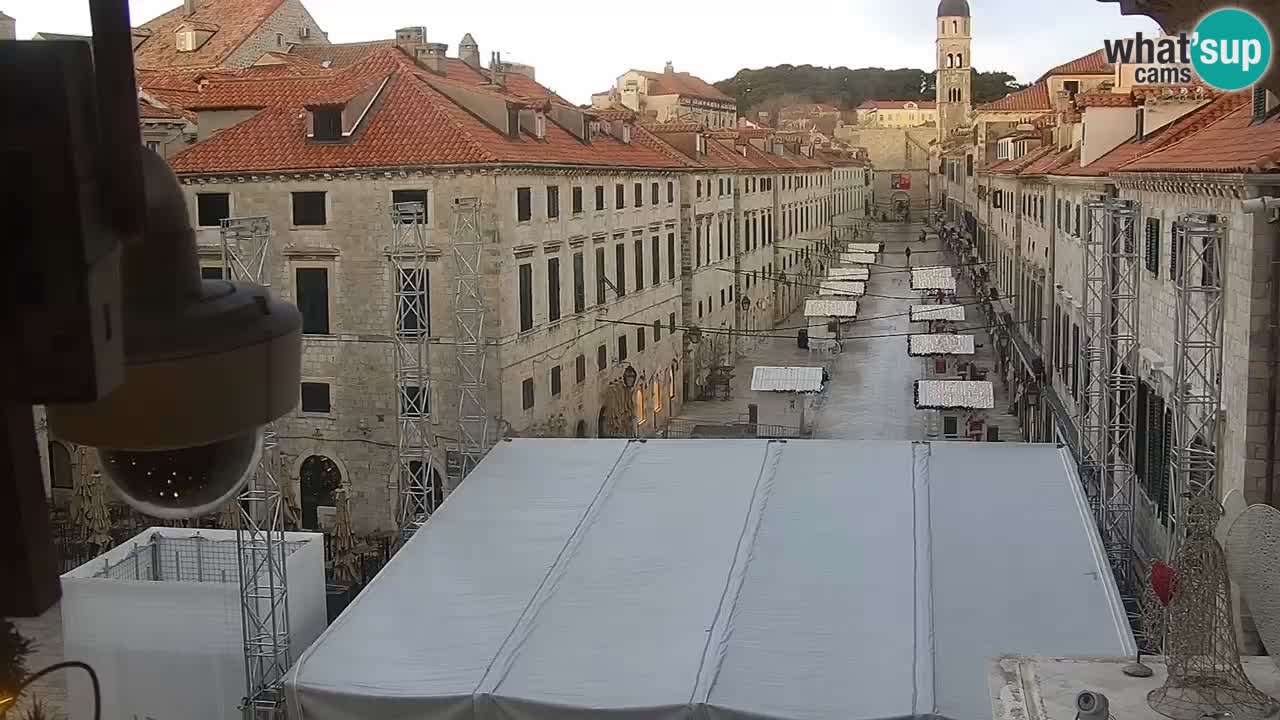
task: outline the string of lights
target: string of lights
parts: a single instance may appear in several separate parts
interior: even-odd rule
[[[923,298],[919,295],[911,297],[884,295],[872,293],[863,293],[863,297],[872,297],[897,300],[910,301],[921,301]],[[804,283],[787,279],[786,283],[794,287],[800,287],[820,290],[825,287],[819,284]],[[740,274],[744,275],[751,274],[752,271],[748,271],[736,270],[728,268],[716,268],[717,271],[733,274]],[[980,301],[990,299],[982,296],[957,296],[952,299],[961,300],[975,300]],[[879,275],[884,273],[876,273]]]
[[[695,331],[703,335],[735,335],[743,337],[780,339],[791,340],[795,339],[793,335],[759,331],[739,330],[728,328],[704,328],[696,326],[689,326],[677,325],[677,329],[688,331]],[[858,335],[842,337],[841,341],[894,338],[902,338],[922,334],[917,332],[897,332],[869,335]],[[1012,324],[1022,325],[1045,320],[1045,318],[1038,318],[991,325],[956,327],[955,332],[961,332],[979,330],[992,330]],[[601,320],[601,322],[625,326],[650,327],[649,324],[630,321],[616,320]]]

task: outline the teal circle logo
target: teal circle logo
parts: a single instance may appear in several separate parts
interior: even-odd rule
[[[1220,90],[1233,91],[1247,88],[1258,82],[1267,71],[1272,61],[1272,41],[1266,26],[1251,12],[1233,8],[1225,8],[1209,13],[1196,25],[1192,54],[1192,65],[1203,81]]]

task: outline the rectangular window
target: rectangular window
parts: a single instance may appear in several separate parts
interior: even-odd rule
[[[626,249],[624,244],[620,242],[615,247],[615,288],[617,297],[620,298],[624,297],[626,293],[626,274],[625,270],[626,262]]]
[[[583,189],[579,186],[574,186],[571,193],[572,213],[576,215],[583,213]]]
[[[1215,280],[1218,272],[1216,267],[1217,259],[1217,245],[1212,237],[1206,236],[1202,240],[1201,272],[1200,283],[1202,287],[1207,287],[1214,286],[1218,284]]]
[[[595,249],[596,297],[596,301],[599,306],[606,302],[606,278],[605,255],[605,249],[601,247]]]
[[[1074,208],[1074,235],[1079,236],[1081,235],[1081,204],[1076,204]]]
[[[531,378],[525,378],[522,383],[522,408],[526,410],[533,409],[535,402],[535,397],[534,380]]]
[[[585,275],[584,258],[582,252],[578,252],[573,254],[573,296],[574,314],[581,313],[585,310]]]
[[[292,220],[294,226],[324,226],[327,222],[326,195],[325,191],[292,192]]]
[[[556,256],[547,259],[547,287],[548,309],[548,321],[553,322],[559,320],[561,315],[560,280],[560,260]]]
[[[698,303],[698,312],[697,316],[701,320],[704,314],[704,310],[703,301],[699,300]]]
[[[1145,232],[1145,255],[1144,259],[1146,269],[1154,275],[1158,276],[1160,249],[1160,220],[1153,218],[1147,218]]]
[[[676,329],[676,313],[670,312],[668,319],[668,329],[669,333],[675,333]]]
[[[722,308],[726,305],[725,294],[726,290],[722,288],[719,292],[720,298],[720,307]]]
[[[550,394],[553,396],[558,396],[561,394],[562,372],[561,366],[557,365],[550,369]]]
[[[321,382],[301,382],[301,412],[326,414],[331,412],[330,384]]]
[[[324,268],[296,268],[295,276],[297,305],[303,317],[303,334],[326,335],[330,333],[329,320],[329,303],[328,270]]]
[[[421,215],[416,219],[420,222],[426,223],[429,217],[428,196],[428,191],[424,190],[393,190],[391,199],[392,205],[397,205],[407,203],[415,203],[420,204],[422,208]],[[406,214],[401,221],[407,224],[414,220],[416,216]]]
[[[702,180],[696,180],[696,198],[702,198]]]
[[[203,266],[201,269],[201,278],[205,280],[220,280],[224,278],[223,273],[223,268],[220,266]]]
[[[646,329],[642,327],[636,329],[637,341],[637,352],[644,352],[646,345]]]
[[[423,335],[430,335],[430,325],[429,272],[412,269],[401,269],[399,280],[397,323],[398,333],[403,336],[416,337]]]
[[[1170,263],[1169,267],[1170,273],[1170,278],[1177,282],[1180,280],[1178,269],[1179,257],[1183,249],[1182,244],[1183,237],[1182,226],[1178,221],[1171,224],[1170,249]]]
[[[695,263],[694,267],[701,267],[702,263],[702,225],[699,221],[695,228]]]
[[[642,183],[636,182],[633,186],[633,205],[638,208],[643,206],[643,187]]]
[[[230,217],[230,193],[198,193],[197,198],[197,206],[198,226],[203,227],[221,227],[221,221]]]
[[[660,238],[656,235],[651,238],[652,282],[656,286],[661,280]]]
[[[667,252],[668,280],[674,280],[676,276],[676,257],[675,236],[674,232],[668,234],[667,243]]]
[[[661,340],[662,330],[662,324],[661,320],[655,320],[653,324],[653,341],[657,342]]]
[[[634,250],[636,290],[639,291],[644,289],[644,253],[643,240],[638,239],[634,241]]]
[[[555,219],[559,217],[559,186],[546,186],[546,210],[548,219]]]
[[[585,355],[579,355],[576,357],[575,364],[575,379],[578,384],[585,382],[586,374],[586,364]]]
[[[667,194],[667,203],[674,203],[674,181],[668,181],[666,186]]]
[[[524,263],[519,266],[518,273],[520,331],[524,332],[532,329],[534,324],[533,291],[533,272],[531,263]]]
[[[598,370],[605,370],[608,364],[607,353],[607,349],[606,345],[602,344],[597,347],[597,364]]]
[[[526,222],[531,220],[531,188],[527,187],[521,187],[517,189],[517,218],[518,222]]]
[[[1071,382],[1071,392],[1073,397],[1078,399],[1079,395],[1080,367],[1080,330],[1079,325],[1072,323],[1071,348],[1072,365]]]
[[[604,185],[595,185],[595,211],[602,211],[606,209],[605,190]]]
[[[430,415],[430,390],[416,385],[402,385],[399,389],[399,408],[401,417],[426,417]]]
[[[625,361],[628,355],[627,350],[627,338],[625,335],[621,335],[617,338],[618,356],[618,361]]]
[[[658,182],[652,182],[650,190],[650,205],[658,205],[660,202],[660,187]]]
[[[625,189],[624,185],[619,183],[620,184],[615,184],[615,209],[619,210],[625,208]]]

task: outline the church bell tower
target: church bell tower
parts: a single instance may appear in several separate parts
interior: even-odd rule
[[[943,141],[958,128],[965,126],[972,103],[971,15],[968,0],[940,0],[937,15],[937,61],[936,90],[938,113],[939,141]]]

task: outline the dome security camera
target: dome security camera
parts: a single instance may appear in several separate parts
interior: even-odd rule
[[[1082,691],[1076,696],[1077,720],[1109,720],[1109,702],[1106,696],[1101,693],[1090,691]]]
[[[302,317],[297,307],[274,297],[266,287],[249,283],[201,279],[194,232],[178,181],[161,156],[144,148],[142,165],[146,197],[146,229],[140,240],[126,246],[121,262],[124,292],[123,330],[126,369],[123,384],[97,402],[47,406],[50,431],[64,440],[97,448],[104,474],[129,504],[145,514],[163,518],[189,518],[212,512],[243,489],[262,455],[262,427],[293,409],[299,398]]]

